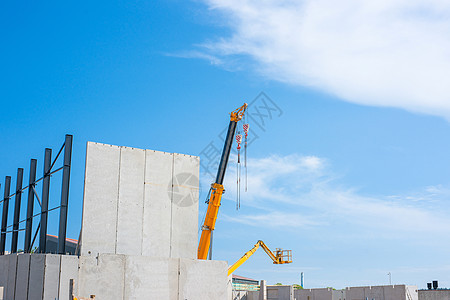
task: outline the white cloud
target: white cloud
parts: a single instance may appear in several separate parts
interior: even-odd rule
[[[450,118],[450,44],[450,2],[441,0],[387,0],[371,1],[343,0],[339,1],[327,0],[280,1],[276,0],[204,0],[213,13],[220,14],[225,23],[232,31],[231,35],[203,45],[207,52],[224,60],[241,55],[250,56],[257,64],[258,71],[272,79],[290,83],[296,85],[311,86],[351,102],[367,105],[395,107],[417,112],[437,115]]]
[[[425,187],[419,192],[415,192],[405,195],[392,195],[380,196],[362,195],[357,190],[342,185],[330,169],[325,159],[319,157],[295,155],[279,156],[275,155],[258,159],[249,159],[248,164],[248,193],[241,192],[241,202],[244,206],[256,208],[255,213],[250,213],[248,209],[236,217],[228,215],[224,215],[224,220],[254,226],[272,228],[276,227],[292,229],[318,227],[330,229],[337,225],[351,226],[358,234],[370,232],[372,234],[390,238],[423,235],[434,237],[450,234],[450,220],[446,217],[450,211],[450,207],[445,203],[450,199],[450,191],[442,186]],[[224,200],[235,201],[236,173],[235,168],[230,168],[223,184],[229,189],[224,196]]]

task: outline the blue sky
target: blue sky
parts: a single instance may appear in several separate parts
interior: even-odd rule
[[[389,283],[387,273],[391,271],[393,283],[415,284],[424,289],[430,280],[439,280],[442,286],[450,286],[448,253],[450,182],[449,155],[450,151],[449,100],[449,5],[441,1],[386,1],[368,2],[340,1],[339,6],[328,0],[314,1],[194,1],[167,1],[65,2],[3,2],[0,6],[1,47],[0,52],[1,121],[0,176],[12,175],[15,187],[16,168],[23,167],[27,181],[30,158],[38,158],[38,173],[42,173],[43,149],[50,146],[57,153],[66,133],[74,134],[73,164],[71,181],[68,236],[77,239],[80,227],[86,141],[91,141],[197,155],[212,141],[220,145],[218,136],[228,123],[228,113],[264,92],[283,112],[268,121],[263,131],[250,122],[258,137],[248,150],[249,191],[241,195],[241,210],[235,211],[235,156],[231,161],[226,180],[227,189],[214,236],[214,258],[233,263],[260,238],[273,248],[293,249],[294,264],[273,266],[263,251],[258,252],[239,269],[237,274],[274,283],[299,283],[300,272],[305,272],[305,287],[373,285]],[[204,200],[211,177],[202,169],[200,201]],[[49,233],[57,233],[57,214],[50,217]],[[201,215],[207,205],[200,205]]]

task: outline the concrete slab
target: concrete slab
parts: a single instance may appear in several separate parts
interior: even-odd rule
[[[96,299],[123,299],[124,283],[124,276],[125,256],[123,255],[109,254],[101,254],[97,257],[87,256],[80,256],[80,266],[78,278],[78,296],[87,298],[91,295],[96,295]]]
[[[169,153],[151,150],[146,150],[144,198],[143,228],[142,245],[142,255],[162,257],[170,257],[170,252],[171,216],[172,188],[173,155]]]
[[[70,279],[74,279],[75,286],[73,291],[77,291],[78,275],[78,264],[79,260],[78,256],[62,255],[61,258],[61,262],[59,282],[59,299],[63,300],[64,299],[69,299],[69,285]]]
[[[60,269],[61,255],[51,254],[45,254],[45,267],[44,284],[44,288],[43,299],[58,299],[59,295],[59,281]]]
[[[43,298],[44,281],[45,259],[46,254],[32,254],[30,260],[30,271],[29,275],[28,296],[28,300],[42,300]]]
[[[286,285],[278,286],[270,285],[272,286],[267,286],[267,300],[294,300],[294,293],[293,286],[291,285]],[[331,298],[331,291],[330,293],[330,300]]]
[[[30,261],[31,255],[29,254],[19,254],[17,258],[18,259],[17,264],[17,271],[15,291],[15,299],[27,299],[28,291],[29,274],[30,268]]]
[[[180,259],[179,278],[179,300],[191,299],[200,300],[207,300],[211,299],[220,300],[227,300],[227,274],[228,264],[224,261],[193,260],[189,259],[184,259]]]
[[[174,153],[174,155],[172,197],[171,238],[171,248],[170,257],[175,258],[188,258],[195,259],[197,256],[198,230],[198,207],[199,185],[199,157]]]
[[[142,246],[142,225],[144,205],[144,186],[145,150],[126,147],[121,147],[120,161],[119,184],[118,216],[117,219],[117,242],[115,254],[141,255]]]
[[[87,147],[85,179],[82,228],[81,251],[81,255],[91,255],[95,257],[98,253],[115,253],[116,247],[117,212],[119,177],[120,148],[115,146],[88,142]]]
[[[8,277],[7,282],[6,297],[4,297],[8,300],[10,299],[13,300],[15,296],[15,285],[16,281],[17,267],[18,255],[16,254],[11,254],[7,256],[9,256],[8,267]]]
[[[9,255],[0,255],[0,287],[6,287],[7,283],[8,275],[9,259]],[[6,292],[6,288],[5,290],[4,288],[2,292]]]
[[[157,299],[178,300],[178,272],[179,260],[170,258],[157,258],[141,256],[126,256],[125,275],[125,284],[124,299]]]

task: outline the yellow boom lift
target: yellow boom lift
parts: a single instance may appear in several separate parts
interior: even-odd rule
[[[242,106],[230,113],[230,121],[220,162],[215,182],[211,186],[210,196],[207,202],[208,204],[207,212],[205,218],[202,228],[202,232],[198,248],[198,259],[206,260],[210,247],[212,232],[214,230],[220,205],[221,205],[221,197],[225,190],[224,189],[223,182],[235,133],[237,124],[243,118],[248,106],[246,102]],[[254,247],[250,250],[240,259],[230,267],[228,273],[230,274],[240,266],[261,246],[268,255],[273,260],[274,264],[283,264],[292,262],[291,250],[276,249],[273,253],[261,240],[256,243]]]
[[[232,274],[235,270],[239,267],[251,256],[255,253],[257,249],[261,246],[263,249],[269,256],[273,260],[273,264],[279,264],[292,263],[292,254],[291,250],[283,250],[279,248],[272,252],[265,244],[263,241],[259,240],[252,249],[247,252],[235,263],[229,267],[228,271],[228,275]]]

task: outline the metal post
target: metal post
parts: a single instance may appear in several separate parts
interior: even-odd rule
[[[6,175],[5,179],[4,194],[3,204],[2,219],[1,227],[0,242],[0,255],[4,255],[5,251],[6,233],[7,224],[8,212],[9,201],[10,189],[11,177]]]
[[[36,175],[36,171],[37,159],[31,159],[30,164],[30,172],[29,179],[28,194],[27,213],[26,226],[24,246],[24,253],[30,253],[31,249],[31,245],[32,227],[33,220],[32,215],[33,217],[34,201],[34,192],[33,188],[35,185]]]
[[[20,214],[21,198],[22,193],[23,173],[23,168],[18,168],[17,175],[16,187],[15,200],[14,215],[13,224],[13,228],[11,246],[11,253],[17,253],[18,235]]]
[[[59,224],[58,247],[58,254],[65,254],[65,245],[66,235],[67,219],[68,201],[69,193],[70,173],[71,161],[72,143],[73,135],[65,135],[64,156],[63,176],[62,185],[61,199],[60,216]]]
[[[50,175],[51,159],[52,149],[46,147],[45,151],[44,164],[44,175],[42,191],[41,219],[40,222],[40,234],[39,247],[40,253],[46,253],[46,239],[47,231],[48,209],[49,195],[50,179]]]

